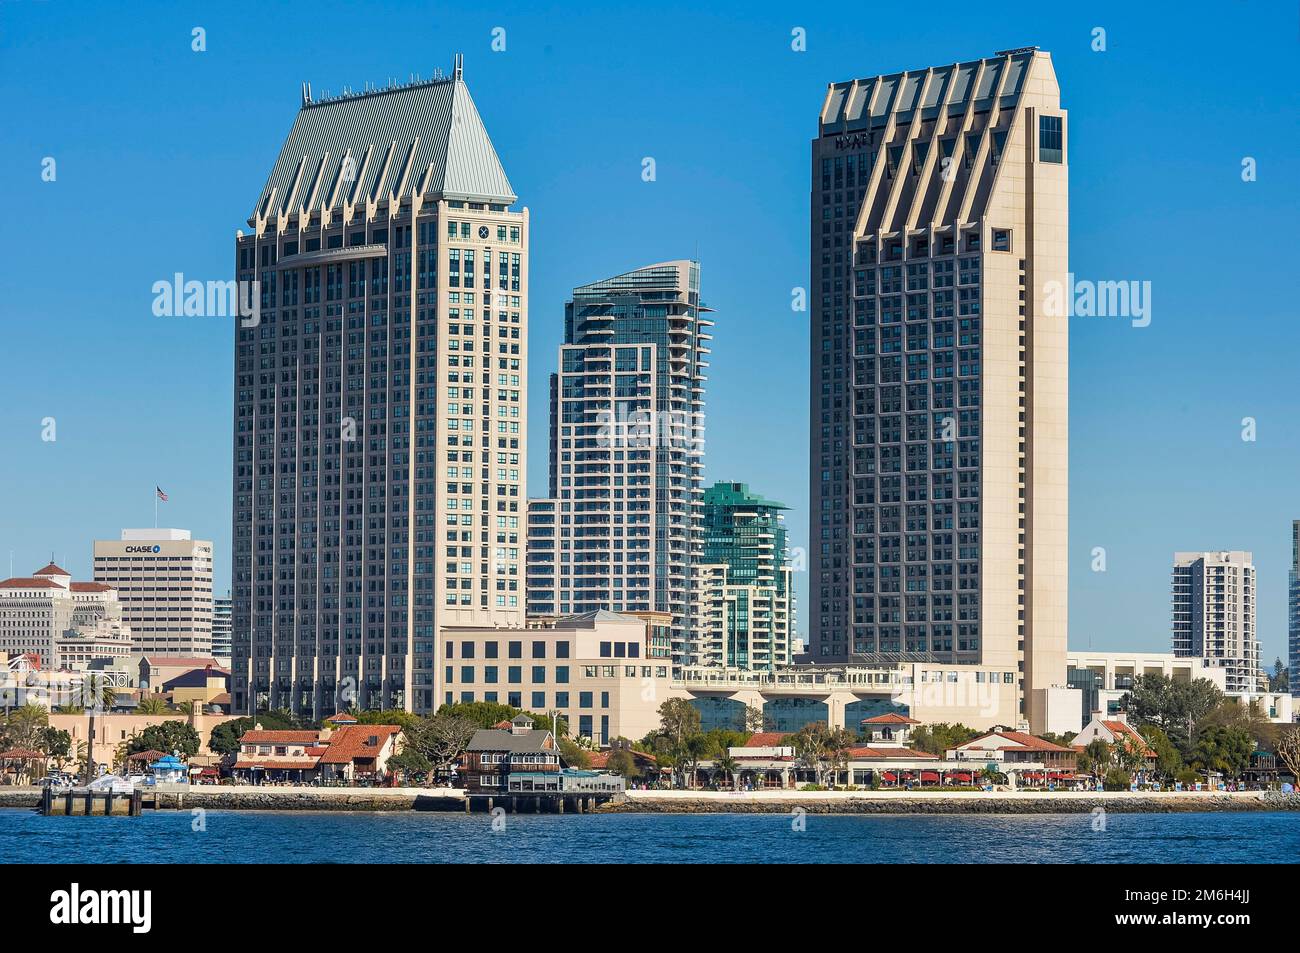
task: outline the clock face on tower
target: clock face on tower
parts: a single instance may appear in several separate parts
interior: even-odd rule
[[[480,239],[484,239],[488,238],[489,232],[488,226],[484,225],[479,227],[478,234]]]

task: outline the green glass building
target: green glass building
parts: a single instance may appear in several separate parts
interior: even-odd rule
[[[752,493],[745,483],[718,482],[705,490],[703,513],[704,536],[703,557],[699,568],[700,618],[696,626],[695,664],[754,670],[770,670],[790,663],[795,611],[783,513],[787,506]]]

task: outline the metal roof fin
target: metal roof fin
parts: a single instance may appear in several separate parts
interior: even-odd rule
[[[457,81],[463,81],[463,53],[454,53],[453,75],[453,79]]]

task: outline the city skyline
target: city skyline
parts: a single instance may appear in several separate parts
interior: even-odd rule
[[[1253,380],[1279,380],[1286,374],[1285,348],[1235,350],[1267,336],[1280,302],[1265,297],[1261,314],[1252,297],[1245,301],[1256,314],[1255,334],[1225,335],[1211,346],[1206,339],[1225,326],[1219,290],[1190,280],[1198,273],[1188,258],[1132,264],[1151,235],[1135,225],[1143,216],[1135,193],[1117,181],[1140,173],[1135,163],[1161,158],[1136,148],[1137,156],[1104,152],[1097,125],[1113,120],[1117,137],[1136,129],[1131,113],[1103,111],[1104,90],[1151,77],[1126,55],[1112,24],[1112,51],[1087,50],[1089,23],[1032,31],[1029,38],[1053,52],[1078,138],[1082,123],[1097,146],[1090,155],[1071,154],[1072,193],[1106,207],[1086,210],[1072,222],[1072,266],[1076,273],[1101,278],[1152,277],[1160,299],[1150,328],[1076,317],[1071,337],[1082,345],[1071,360],[1071,648],[1140,645],[1155,650],[1168,644],[1167,571],[1169,556],[1179,550],[1224,548],[1253,550],[1260,571],[1259,626],[1265,665],[1285,653],[1287,531],[1297,507],[1292,478],[1296,471],[1295,422],[1286,418],[1282,395]],[[90,368],[101,352],[116,361],[103,410],[77,407],[71,379],[55,387],[19,367],[5,386],[14,388],[3,415],[8,444],[14,450],[13,487],[26,500],[38,500],[0,525],[18,567],[43,562],[52,545],[79,578],[89,578],[91,539],[110,537],[122,525],[143,525],[154,483],[167,487],[171,500],[163,505],[162,524],[190,526],[197,536],[215,541],[216,591],[225,591],[229,580],[228,491],[221,488],[229,420],[221,381],[229,380],[230,367],[214,357],[196,373],[194,355],[213,356],[230,328],[215,320],[158,319],[148,312],[149,284],[176,271],[214,280],[230,277],[226,252],[210,252],[209,236],[236,225],[229,210],[245,208],[247,182],[263,176],[298,80],[268,79],[240,108],[256,108],[263,131],[248,136],[247,157],[222,175],[237,186],[238,200],[200,199],[205,230],[198,255],[171,251],[153,239],[170,225],[141,233],[148,263],[132,265],[129,280],[88,271],[126,333],[105,343],[102,332],[75,314],[99,315],[91,301],[66,288],[50,289],[48,305],[15,285],[10,306],[65,322],[70,368]],[[799,250],[801,187],[807,182],[808,116],[825,84],[853,75],[909,68],[921,62],[964,61],[1008,46],[1005,36],[967,35],[961,42],[923,38],[851,54],[827,29],[808,23],[809,53],[790,53],[787,26],[773,21],[767,28],[775,62],[785,55],[808,57],[797,64],[799,95],[783,94],[779,134],[759,115],[743,114],[747,129],[764,148],[780,148],[781,160],[761,162],[739,141],[749,160],[728,175],[724,197],[770,189],[775,182],[790,193],[793,215],[783,210],[760,234],[782,236],[747,262],[700,227],[703,248],[671,247],[677,230],[656,224],[651,239],[604,242],[597,262],[558,265],[578,244],[563,237],[604,218],[578,210],[557,221],[559,186],[531,193],[534,214],[545,208],[552,246],[532,267],[546,291],[534,292],[534,353],[554,353],[562,298],[554,290],[574,286],[592,274],[612,273],[688,252],[700,256],[723,321],[711,374],[706,482],[740,479],[790,504],[791,545],[807,545],[807,470],[797,448],[803,445],[800,355],[806,354],[806,314],[790,313],[788,288],[806,283],[806,261]],[[1286,152],[1294,154],[1294,130],[1254,130],[1235,156],[1218,148],[1210,158],[1178,152],[1183,186],[1200,192],[1213,186],[1207,210],[1233,215],[1250,214],[1215,206],[1224,199],[1281,206],[1286,186]],[[519,116],[525,109],[509,95],[519,67],[496,63],[481,43],[449,41],[445,49],[419,54],[399,48],[385,56],[430,69],[457,48],[469,49],[469,76],[516,179],[514,156],[524,157],[538,131]],[[750,393],[744,376],[745,355],[795,353],[789,406],[774,404],[772,440],[752,442],[744,431]],[[52,196],[62,203],[65,188],[75,201],[101,179],[85,161],[67,161],[52,135],[22,130],[22,141],[35,155],[61,158],[57,182],[42,183],[33,169],[18,196],[20,207]],[[681,156],[657,154],[658,180],[642,181],[640,158],[657,151],[652,143],[600,161],[628,167],[618,174],[630,180],[611,194],[654,188],[669,201],[660,217],[670,219],[688,206],[676,180]],[[1213,402],[1186,388],[1175,390],[1182,377],[1159,366],[1218,351],[1221,360],[1249,360],[1218,384]],[[100,458],[115,461],[94,483],[105,495],[87,493],[64,518],[51,512],[64,507],[89,463]],[[387,65],[348,63],[347,76],[313,75],[317,85],[382,79]],[[1268,487],[1248,509],[1229,480],[1243,466]],[[1240,181],[1240,157],[1255,154],[1260,160],[1260,180]],[[1159,235],[1170,238],[1194,223],[1167,211]],[[1245,266],[1228,242],[1220,258],[1225,279]],[[58,441],[39,441],[40,419],[51,415],[58,423]],[[728,163],[694,158],[692,174],[716,175]],[[777,440],[794,450],[786,464],[762,459]],[[1108,225],[1130,223],[1142,241],[1116,241]],[[531,180],[553,171],[556,162],[534,159],[524,165]],[[15,274],[48,266],[19,248]],[[1257,441],[1241,441],[1241,417],[1255,417],[1260,425]],[[14,324],[18,347],[37,347],[34,328]],[[528,495],[540,496],[539,454],[533,456]],[[580,199],[586,184],[561,175],[570,202]],[[531,65],[539,55],[519,36],[511,47]],[[1094,548],[1105,549],[1106,573],[1091,573]],[[1148,377],[1147,386],[1116,386],[1139,369]],[[1181,466],[1153,467],[1157,458],[1180,453]],[[763,271],[762,292],[746,293],[742,287]],[[1158,395],[1176,393],[1173,409],[1156,405]],[[808,606],[806,578],[797,582],[801,605]],[[1197,334],[1169,336],[1185,327],[1187,314]],[[48,509],[40,506],[37,489],[50,489]],[[676,245],[695,244],[696,236],[676,236]],[[541,441],[539,413],[529,436]],[[1239,393],[1225,410],[1222,393]],[[544,375],[533,375],[532,400]],[[57,83],[46,95],[67,95]],[[209,36],[221,35],[214,17]]]

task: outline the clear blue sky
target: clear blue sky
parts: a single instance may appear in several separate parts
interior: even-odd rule
[[[1079,277],[1152,281],[1153,324],[1142,330],[1116,320],[1073,318],[1071,353],[1071,646],[1168,650],[1168,572],[1175,549],[1253,549],[1260,574],[1259,626],[1267,659],[1284,652],[1289,520],[1300,517],[1296,239],[1300,153],[1296,83],[1300,15],[1294,2],[1222,2],[1148,11],[1142,3],[1102,4],[1085,13],[1044,4],[744,4],[722,13],[676,2],[577,9],[568,4],[479,12],[464,4],[98,4],[20,0],[0,4],[0,98],[5,104],[0,165],[6,207],[0,292],[5,358],[0,376],[0,570],[32,571],[54,552],[79,577],[89,576],[92,539],[151,522],[154,484],[170,492],[162,521],[216,540],[218,588],[229,583],[232,328],[219,319],[154,318],[150,285],[179,271],[199,279],[230,277],[233,245],[293,120],[304,79],[319,94],[448,66],[454,51],[465,52],[467,80],[516,190],[532,211],[530,490],[545,493],[546,382],[561,333],[562,304],[570,287],[653,261],[698,255],[705,299],[719,311],[708,396],[707,479],[741,480],[789,505],[793,543],[807,541],[807,323],[790,309],[791,288],[808,283],[809,144],[827,82],[969,59],[1028,44],[1051,50],[1071,121],[1071,262]],[[1106,547],[1108,572],[1089,571],[1092,547]],[[1244,416],[1257,418],[1258,441],[1239,439]],[[1242,157],[1257,159],[1258,181],[1241,181]],[[641,181],[642,157],[656,158],[658,181]],[[191,51],[192,27],[206,29],[207,52]],[[57,181],[40,180],[44,156],[57,159]],[[792,28],[806,29],[807,52],[791,51]],[[57,419],[57,441],[40,440],[44,417]],[[505,28],[506,52],[490,51],[493,27]],[[1106,29],[1107,51],[1091,51],[1092,29]],[[809,612],[803,575],[800,614]]]

